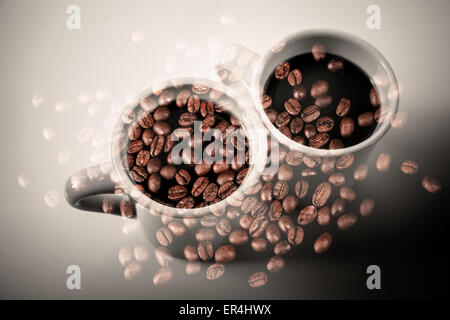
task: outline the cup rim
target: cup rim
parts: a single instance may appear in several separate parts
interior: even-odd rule
[[[120,136],[123,132],[124,121],[122,119],[122,115],[127,111],[138,107],[141,99],[153,94],[155,88],[161,87],[166,88],[175,88],[187,85],[191,85],[198,81],[206,83],[210,88],[218,89],[235,102],[235,108],[238,107],[242,108],[239,101],[243,98],[242,94],[219,82],[205,78],[195,77],[182,77],[159,82],[149,87],[142,91],[126,104],[119,116],[114,127],[111,145],[111,151],[112,161],[127,194],[139,205],[145,208],[149,209],[150,213],[157,214],[163,213],[173,217],[180,217],[188,215],[199,217],[209,214],[215,209],[219,210],[228,207],[230,198],[238,198],[245,194],[245,190],[251,187],[253,183],[259,180],[264,168],[268,149],[266,135],[260,134],[249,139],[249,150],[252,149],[249,153],[250,157],[249,162],[249,169],[246,178],[232,194],[226,198],[213,204],[204,207],[187,209],[167,206],[150,198],[140,191],[131,180],[124,166],[121,158],[120,145]],[[245,112],[254,112],[255,116],[251,117],[252,121],[248,122],[230,109],[230,113],[237,117],[241,122],[243,129],[248,131],[248,126],[258,128],[258,122],[260,120],[255,111],[250,108],[245,108]],[[263,126],[262,121],[259,127]],[[251,96],[246,99],[251,100]]]
[[[252,77],[251,84],[251,89],[253,102],[261,117],[264,124],[273,136],[277,138],[279,142],[287,146],[292,150],[313,156],[328,157],[337,157],[345,154],[358,152],[372,145],[381,139],[391,127],[390,122],[397,112],[399,101],[398,94],[392,100],[393,108],[388,113],[385,119],[370,137],[359,143],[351,146],[339,149],[319,149],[311,147],[298,143],[281,133],[268,118],[262,106],[260,88],[261,79],[266,63],[274,53],[269,49],[261,58]],[[398,88],[397,80],[392,68],[380,51],[367,41],[355,35],[348,32],[326,29],[312,29],[294,33],[282,38],[274,43],[278,44],[296,39],[299,40],[303,37],[320,36],[330,36],[343,39],[357,43],[371,53],[380,63],[388,75],[391,84]],[[372,77],[369,76],[376,89],[380,90],[379,86],[372,81]],[[381,104],[380,108],[384,107]]]

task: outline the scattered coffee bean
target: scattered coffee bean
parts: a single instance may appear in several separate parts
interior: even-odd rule
[[[249,286],[253,288],[255,288],[264,286],[267,282],[267,275],[263,272],[255,272],[257,273],[253,273],[249,278]]]
[[[381,172],[385,172],[389,170],[391,165],[391,157],[389,154],[385,153],[381,153],[378,157],[376,162],[376,166],[377,170]]]
[[[422,181],[422,185],[424,189],[433,194],[441,190],[442,188],[442,187],[438,179],[435,178],[430,176],[425,176]]]
[[[375,203],[373,199],[367,198],[362,201],[359,208],[359,213],[360,211],[361,216],[366,217],[372,214],[373,211],[375,206]]]
[[[269,272],[274,273],[280,272],[284,267],[285,265],[284,259],[280,256],[272,256],[268,261],[266,267]]]
[[[225,272],[225,267],[223,264],[219,263],[216,263],[209,266],[206,272],[206,276],[208,280],[215,280],[221,277]]]
[[[327,251],[330,247],[332,243],[332,236],[330,233],[326,232],[324,233],[322,233],[316,240],[314,244],[314,249],[315,253],[320,254],[321,254]]]
[[[403,161],[401,165],[401,170],[404,174],[411,175],[417,173],[419,169],[419,165],[415,162],[411,160],[405,160],[407,161]]]
[[[337,221],[337,225],[340,230],[345,230],[349,229],[355,225],[357,221],[357,216],[352,213],[346,213],[339,217]]]

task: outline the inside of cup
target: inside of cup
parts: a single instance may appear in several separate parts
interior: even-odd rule
[[[259,126],[255,121],[256,117],[245,111],[240,99],[222,84],[203,79],[178,79],[163,83],[147,90],[134,99],[124,111],[116,128],[113,143],[113,156],[116,167],[123,182],[128,187],[131,197],[154,213],[163,213],[176,216],[190,214],[197,216],[209,213],[215,208],[221,209],[228,205],[229,201],[237,197],[258,178],[263,166],[261,155],[267,151],[262,135],[256,133]]]
[[[263,117],[264,122],[274,136],[278,138],[280,142],[287,145],[293,149],[310,154],[324,156],[336,156],[346,153],[360,150],[372,144],[381,138],[389,128],[391,118],[396,114],[398,103],[398,92],[397,83],[393,72],[385,58],[370,44],[352,35],[333,31],[311,31],[297,34],[287,38],[279,43],[269,52],[262,59],[253,81],[253,87],[258,88],[254,93],[254,100]],[[330,56],[342,57],[347,63],[351,63],[357,68],[364,72],[373,87],[376,91],[381,102],[378,108],[373,108],[378,120],[372,132],[363,137],[360,141],[344,148],[332,150],[313,148],[294,141],[282,133],[272,122],[264,111],[262,99],[270,79],[273,78],[274,72],[279,65],[301,55],[313,57],[312,47],[320,43],[325,49],[326,54]],[[336,98],[332,103],[335,109],[338,102]],[[310,91],[311,87],[306,86],[306,93]],[[305,73],[302,77],[308,77]]]

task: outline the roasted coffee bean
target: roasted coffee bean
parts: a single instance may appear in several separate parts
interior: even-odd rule
[[[283,210],[288,213],[293,212],[299,203],[298,198],[292,195],[289,195],[283,199],[282,204]]]
[[[290,139],[292,139],[292,134],[290,130],[287,126],[283,126],[278,129],[280,132],[281,133]]]
[[[220,220],[219,221],[216,226],[216,230],[219,235],[225,237],[223,236],[227,236],[231,231],[231,225],[229,220],[224,218]]]
[[[190,183],[191,177],[190,173],[188,171],[184,169],[180,169],[175,175],[175,180],[181,185],[186,185]]]
[[[136,157],[136,165],[141,166],[146,166],[150,158],[150,152],[146,150],[140,150]]]
[[[229,242],[234,245],[241,245],[247,243],[249,239],[249,236],[247,231],[240,229],[239,229],[231,232],[228,239],[229,239]]]
[[[142,150],[143,146],[143,141],[139,140],[135,140],[131,142],[130,142],[128,146],[128,153],[133,154],[134,154]]]
[[[104,198],[102,202],[102,209],[104,213],[113,213],[114,211],[114,205],[112,201],[110,199]]]
[[[234,207],[230,207],[226,212],[226,214],[227,218],[231,220],[235,220],[235,219],[239,218],[240,214],[240,213],[239,209]]]
[[[293,96],[296,100],[301,101],[305,99],[307,95],[306,87],[304,85],[300,84],[298,85],[296,85],[293,89],[293,93],[292,91]]]
[[[361,216],[366,217],[372,214],[373,211],[375,207],[375,203],[373,199],[367,198],[361,202],[359,209]]]
[[[329,149],[331,150],[344,148],[344,144],[341,140],[337,139],[332,139],[329,144]]]
[[[169,249],[165,247],[159,246],[161,247],[156,248],[155,252],[155,256],[156,260],[161,267],[168,267],[171,262],[173,261],[173,257]]]
[[[175,166],[171,165],[164,165],[160,170],[160,174],[162,177],[163,178],[167,180],[171,180],[174,179],[175,175],[177,172],[177,170]]]
[[[200,224],[204,227],[215,227],[217,223],[217,217],[211,214],[205,214],[200,220]]]
[[[201,270],[201,263],[197,261],[190,261],[192,262],[188,262],[186,265],[185,271],[187,275],[193,275],[199,273]]]
[[[369,93],[369,100],[372,106],[375,107],[379,106],[381,103],[380,97],[375,88],[372,88]]]
[[[268,216],[271,221],[275,221],[279,219],[282,213],[282,206],[280,201],[278,200],[272,201],[269,207]]]
[[[189,261],[193,261],[198,260],[198,257],[197,248],[192,245],[188,245],[184,248],[183,252],[185,259]]]
[[[203,192],[203,197],[204,201],[209,202],[213,201],[217,196],[218,191],[218,187],[215,183],[211,183],[207,185]]]
[[[290,123],[289,128],[292,134],[298,134],[302,131],[303,127],[303,121],[300,117],[296,117],[292,119]]]
[[[172,102],[174,100],[175,96],[173,91],[171,90],[165,90],[161,92],[159,96],[159,100],[158,101],[161,106],[166,106]],[[155,92],[154,90],[154,94],[157,95],[158,95],[159,92]]]
[[[269,108],[272,104],[272,100],[270,96],[266,94],[263,94],[261,97],[261,103],[263,107],[263,109],[265,109]]]
[[[236,183],[241,184],[243,183],[247,175],[249,169],[247,168],[243,168],[245,169],[240,170],[236,177]]]
[[[251,215],[254,217],[261,216],[259,215],[264,215],[268,212],[269,208],[267,204],[264,202],[257,202],[253,208],[251,212]]]
[[[184,216],[182,220],[183,220],[184,225],[189,229],[192,229],[197,226],[197,218],[189,215],[185,215],[187,216]]]
[[[206,94],[210,91],[210,87],[205,83],[201,80],[197,81],[195,81],[192,85],[192,86],[191,90],[196,94],[202,95]]]
[[[173,270],[167,267],[162,267],[154,274],[153,279],[153,283],[155,286],[159,286],[169,282],[171,281],[173,277]]]
[[[317,156],[311,156],[307,155],[303,157],[303,162],[307,167],[312,168],[314,168],[319,166],[321,162],[321,158]]]
[[[128,131],[128,136],[131,141],[136,140],[140,138],[141,134],[141,128],[138,124],[134,123],[133,123],[129,126]]]
[[[282,215],[278,220],[278,225],[280,229],[283,233],[287,233],[293,226],[294,228],[294,224],[292,220],[289,216],[285,215]]]
[[[155,100],[152,96],[148,96],[143,98],[140,100],[140,105],[142,108],[143,109],[147,111],[153,111],[157,105]]]
[[[187,108],[190,113],[194,113],[199,111],[200,107],[200,99],[198,95],[194,94],[188,98],[187,104]]]
[[[146,146],[150,146],[152,141],[154,137],[154,134],[152,130],[148,129],[147,129],[143,131],[142,136],[142,140]]]
[[[223,185],[228,182],[234,182],[235,178],[235,174],[234,171],[230,170],[229,170],[222,173],[218,176],[216,180],[218,185],[222,186]]]
[[[237,190],[237,185],[232,181],[228,182],[227,182],[220,186],[220,187],[218,190],[217,195],[218,195],[220,199],[224,199],[228,197]]]
[[[275,121],[275,125],[280,128],[281,127],[285,126],[290,123],[291,118],[290,114],[286,111],[279,113]]]
[[[256,252],[264,252],[267,248],[268,244],[266,239],[262,238],[256,238],[252,240],[251,244],[251,248]]]
[[[271,108],[269,108],[264,110],[267,117],[271,123],[274,123],[278,115],[278,112],[275,110]]]
[[[130,169],[134,166],[135,162],[134,156],[131,154],[127,154],[124,158],[123,156],[122,162],[124,166],[126,169]]]
[[[203,133],[209,130],[214,124],[216,120],[215,116],[213,115],[207,115],[203,121],[201,122],[200,127],[201,132]]]
[[[353,119],[348,117],[346,117],[342,119],[340,123],[340,133],[342,137],[348,137],[352,135],[354,131],[354,127],[355,128]]]
[[[385,172],[389,170],[391,165],[391,160],[392,160],[390,155],[386,153],[381,153],[378,157],[376,162],[376,166],[377,170],[381,172]]]
[[[148,176],[148,174],[145,168],[140,166],[134,166],[130,172],[130,176],[132,177],[134,181],[139,183],[144,181]]]
[[[161,184],[161,179],[160,175],[156,173],[152,173],[149,178],[148,181],[148,187],[150,191],[151,192],[156,193],[160,190]]]
[[[202,101],[200,105],[200,112],[203,117],[207,117],[209,115],[214,115],[214,112],[215,108],[213,102],[209,101]]]
[[[339,157],[336,161],[336,168],[339,170],[345,169],[349,167],[353,164],[354,160],[354,155],[350,153],[349,153]]]
[[[274,186],[273,189],[273,197],[274,195],[275,199],[282,200],[288,195],[289,191],[289,186],[287,182],[283,181],[277,181]]]
[[[332,130],[334,126],[334,121],[331,117],[327,116],[323,116],[325,117],[320,117],[316,122],[317,131],[320,132],[328,132]]]
[[[325,146],[328,142],[330,138],[330,136],[326,133],[318,133],[311,137],[309,143],[311,147],[316,148],[321,148]]]
[[[327,65],[327,69],[332,72],[336,72],[341,71],[343,70],[344,66],[343,60],[339,58],[335,58],[335,59],[330,60]]]
[[[368,127],[372,125],[374,121],[373,113],[371,112],[366,112],[359,115],[357,121],[359,126],[362,127]]]
[[[269,223],[268,219],[263,215],[258,215],[253,221],[249,229],[249,233],[252,238],[256,238],[261,236],[264,232]]]
[[[230,169],[230,165],[226,163],[224,163],[214,162],[212,169],[215,174],[220,174]]]
[[[322,60],[324,59],[326,55],[326,51],[324,45],[319,43],[317,43],[313,45],[312,50],[312,54],[315,60],[318,61]]]
[[[311,223],[316,219],[317,215],[317,210],[314,206],[310,205],[311,206],[304,207],[300,212],[298,215],[297,219],[297,223],[302,226],[303,226],[307,225]]]
[[[332,204],[331,209],[331,213],[333,217],[337,217],[341,215],[345,210],[346,200],[342,199],[336,199]]]
[[[317,175],[317,171],[313,169],[308,168],[303,170],[302,170],[300,174],[302,178],[303,177],[309,177]]]
[[[326,232],[324,233],[322,233],[316,240],[314,244],[314,249],[315,253],[320,254],[321,254],[327,251],[330,247],[332,243],[332,236],[330,233]]]
[[[327,82],[323,80],[317,80],[312,86],[310,91],[310,95],[314,98],[316,98],[327,93],[329,89],[329,86]]]
[[[168,191],[168,199],[177,201],[182,199],[183,198],[187,195],[187,188],[184,186],[179,185],[175,185],[175,186],[170,187]]]
[[[153,116],[154,121],[161,121],[168,120],[170,117],[170,111],[168,107],[162,106],[163,107],[159,107],[154,111]]]
[[[214,256],[214,252],[213,245],[211,241],[203,241],[198,244],[197,251],[198,255],[203,261],[207,261],[211,260]]]
[[[331,96],[327,95],[322,95],[318,97],[315,100],[314,104],[321,108],[325,108],[331,105],[332,101],[333,100]]]
[[[285,109],[289,114],[294,116],[299,114],[301,109],[301,105],[299,101],[293,98],[291,98],[285,102],[284,105]]]
[[[293,170],[291,166],[284,164],[282,164],[279,169],[277,175],[278,180],[284,181],[288,181],[292,179],[293,177]]]
[[[302,180],[298,180],[295,185],[295,194],[296,194],[298,198],[303,199],[307,195],[309,187],[309,185],[308,181],[301,179]]]
[[[176,208],[185,209],[190,209],[194,207],[195,205],[195,200],[193,197],[189,196],[182,198],[178,203],[177,202]]]
[[[364,165],[359,165],[355,170],[353,175],[354,179],[358,181],[362,181],[365,180],[368,174],[368,166],[363,164]]]
[[[312,199],[312,204],[318,208],[319,208],[325,205],[329,198],[331,194],[332,190],[332,186],[327,182],[321,182],[316,188],[313,194]]]
[[[242,212],[245,213],[250,213],[258,202],[257,198],[253,196],[249,197],[246,197],[243,201],[241,207]]]
[[[336,114],[340,117],[346,117],[350,112],[351,104],[349,99],[345,98],[341,98],[336,109]]]
[[[283,62],[285,63],[281,63],[276,67],[275,72],[275,77],[278,79],[283,79],[287,77],[289,73],[290,69],[290,66],[288,62]]]
[[[197,114],[193,113],[186,112],[181,114],[178,121],[179,125],[183,127],[187,127],[192,126],[197,119],[196,115]]]
[[[250,227],[254,219],[251,215],[246,213],[241,216],[239,220],[239,224],[243,229],[248,230]]]
[[[178,94],[176,98],[176,105],[178,108],[182,108],[186,106],[188,100],[191,95],[191,94],[190,90],[184,89],[178,93]]]
[[[422,181],[422,187],[427,191],[433,194],[441,190],[442,188],[441,184],[438,179],[430,176],[425,176]]]
[[[334,157],[324,157],[321,164],[321,170],[324,174],[328,174],[333,173],[336,160]]]
[[[280,256],[272,256],[268,261],[266,267],[269,272],[274,273],[280,272],[284,267],[285,265],[284,259]]]
[[[152,157],[156,157],[160,155],[163,149],[165,142],[165,137],[162,135],[158,135],[153,138],[153,139],[150,146],[150,154]]]
[[[155,122],[152,128],[155,134],[158,135],[168,135],[171,131],[170,125],[167,122],[163,121],[159,121]]]
[[[403,161],[401,165],[401,170],[404,174],[411,175],[417,173],[419,169],[419,165],[415,162],[411,160],[405,160],[407,161]]]
[[[196,164],[194,169],[195,173],[199,176],[204,176],[208,174],[210,172],[212,165],[206,162],[203,162]]]
[[[168,227],[162,227],[164,228],[160,228],[156,233],[156,237],[158,241],[161,245],[166,247],[171,244],[173,240],[173,236],[172,233]]]
[[[317,130],[316,130],[315,126],[309,123],[304,126],[304,134],[307,139],[311,139],[313,137],[317,134]],[[321,141],[321,139],[318,140]]]
[[[288,81],[291,86],[295,86],[300,84],[302,81],[302,74],[300,70],[296,69],[293,69],[288,75]]]
[[[355,225],[357,221],[357,216],[352,213],[346,213],[339,217],[337,221],[337,225],[340,230],[345,230],[349,229]]]
[[[303,161],[303,155],[301,152],[294,150],[290,150],[286,155],[286,156],[285,160],[288,165],[293,166],[300,166]]]
[[[289,253],[292,249],[292,247],[288,241],[283,241],[279,242],[275,245],[274,250],[275,255],[284,255]]]
[[[303,241],[304,236],[304,232],[302,227],[296,226],[298,227],[293,227],[288,230],[287,235],[287,239],[289,243],[296,246],[301,244]]]
[[[211,241],[215,239],[216,235],[213,229],[209,228],[201,228],[196,232],[195,237],[198,242],[207,241]]]
[[[303,110],[301,114],[301,117],[303,121],[308,123],[313,121],[317,119],[320,115],[320,110],[318,106],[314,105],[310,105]]]
[[[267,239],[270,244],[276,244],[281,238],[281,233],[277,225],[273,224],[269,224],[266,229],[265,232],[266,239]]]
[[[335,173],[329,176],[328,181],[332,185],[337,187],[342,186],[345,184],[346,180],[344,173],[340,172],[339,173]]]
[[[145,129],[149,128],[154,124],[154,120],[152,114],[149,112],[140,112],[138,116],[138,122],[141,127]]]
[[[260,197],[262,201],[271,201],[272,199],[273,194],[272,193],[273,186],[271,182],[266,182],[268,183],[264,184],[260,192]]]
[[[217,263],[226,263],[230,262],[234,260],[236,256],[236,252],[234,246],[232,245],[224,245],[218,248],[217,247],[214,258]]]
[[[388,111],[383,109],[380,106],[374,113],[374,118],[377,123],[383,123],[386,119],[388,115]]]
[[[121,200],[119,206],[120,212],[123,217],[129,218],[133,217],[134,213],[134,208],[133,204],[129,201],[125,200]]]
[[[353,190],[347,187],[341,187],[340,192],[340,197],[345,200],[352,202],[356,197],[356,192]]]
[[[172,234],[178,237],[180,237],[184,235],[186,231],[186,228],[181,222],[177,221],[171,221],[168,225],[167,227],[171,230]]]
[[[330,214],[331,212],[330,207],[326,206],[325,206],[318,210],[317,221],[319,225],[324,226],[328,225],[331,219],[331,215]]]
[[[267,282],[267,275],[263,272],[255,272],[257,273],[253,273],[249,278],[248,282],[250,287],[255,288],[264,286]]]

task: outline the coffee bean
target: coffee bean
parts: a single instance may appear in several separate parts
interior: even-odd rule
[[[198,219],[197,218],[192,216],[187,215],[185,216],[182,218],[184,224],[188,229],[192,229],[196,227]]]
[[[187,275],[192,275],[196,274],[201,271],[201,263],[197,261],[192,261],[186,264],[186,266],[185,271]]]
[[[317,171],[313,169],[308,168],[303,170],[302,170],[300,174],[302,178],[303,177],[309,177],[317,175]]]
[[[200,99],[198,95],[194,94],[188,98],[187,104],[187,108],[190,113],[194,113],[199,111],[200,107]]]
[[[357,120],[360,127],[368,127],[372,125],[374,120],[373,113],[371,112],[366,112],[359,115]]]
[[[239,229],[231,232],[228,239],[231,244],[236,245],[241,245],[247,243],[249,239],[248,233],[245,230]]]
[[[294,228],[294,224],[292,220],[289,216],[285,215],[282,215],[278,220],[278,225],[280,229],[283,233],[287,233],[293,226]]]
[[[267,117],[271,123],[274,123],[276,119],[277,115],[278,117],[278,112],[275,110],[271,108],[269,108],[264,110]]]
[[[140,100],[140,105],[142,108],[143,109],[147,111],[153,111],[157,105],[155,100],[152,96],[148,96],[143,98]]]
[[[249,214],[246,213],[241,216],[239,220],[239,224],[243,229],[248,230],[250,227],[252,223],[254,218]]]
[[[287,239],[289,243],[296,246],[301,244],[303,241],[304,236],[304,232],[302,227],[293,227],[289,229],[287,233]]]
[[[163,178],[167,180],[171,180],[174,179],[175,175],[177,172],[177,170],[175,166],[171,165],[164,165],[160,170],[160,174],[162,177]]]
[[[325,117],[320,117],[316,122],[317,131],[320,132],[328,132],[332,130],[334,126],[334,121],[331,117],[327,116],[323,116]]]
[[[361,216],[366,217],[372,214],[373,211],[375,207],[375,203],[373,199],[367,198],[361,202],[359,209]]]
[[[186,106],[188,100],[191,95],[191,94],[190,90],[184,89],[179,92],[176,98],[176,106],[180,108],[182,108]]]
[[[269,223],[267,218],[263,215],[258,215],[253,221],[249,229],[249,233],[252,238],[256,238],[261,236],[265,230]]]
[[[288,213],[293,212],[299,203],[298,198],[292,195],[289,195],[283,199],[282,204],[283,210]]]
[[[156,237],[158,241],[161,245],[166,247],[171,244],[173,240],[173,236],[172,233],[169,228],[165,227],[161,228],[156,232]]]
[[[374,118],[377,123],[383,123],[386,119],[389,114],[387,110],[383,109],[380,106],[374,113]]]
[[[186,185],[190,183],[191,177],[191,176],[188,171],[184,169],[180,169],[175,175],[175,180],[181,185]]]
[[[366,165],[359,165],[355,170],[353,175],[354,179],[358,181],[362,181],[365,180],[368,174],[368,166]]]
[[[292,92],[293,96],[296,100],[301,101],[305,99],[307,95],[306,87],[304,85],[300,84],[294,87]]]
[[[171,262],[173,261],[173,257],[171,253],[168,248],[164,247],[161,246],[161,247],[156,248],[155,252],[155,256],[156,260],[161,267],[168,267]]]
[[[132,170],[130,171],[130,175],[134,181],[139,183],[144,181],[148,176],[148,174],[145,168],[141,166],[134,166]]]
[[[277,176],[278,180],[284,181],[288,181],[292,179],[293,177],[293,170],[291,166],[284,164],[282,164],[279,169],[278,172]]]
[[[270,96],[266,94],[265,94],[261,96],[261,103],[263,107],[263,109],[265,109],[269,108],[272,104],[272,100]]]
[[[192,245],[188,245],[184,248],[183,252],[185,259],[189,261],[194,261],[198,259],[198,257],[197,248]]]
[[[343,70],[344,66],[343,60],[338,58],[336,58],[331,60],[330,60],[327,65],[327,69],[332,72],[336,72],[341,71]]]
[[[224,199],[228,197],[237,190],[237,185],[232,181],[228,182],[227,182],[220,186],[220,187],[218,190],[217,195],[218,195],[220,199]]]
[[[263,272],[255,272],[257,273],[253,273],[249,278],[249,280],[248,282],[250,287],[255,288],[264,286],[267,282],[267,275]]]
[[[298,198],[303,199],[307,195],[309,187],[309,185],[308,181],[301,179],[302,180],[298,180],[295,185],[295,194],[296,194]]]
[[[289,128],[292,134],[298,134],[302,131],[303,127],[303,121],[300,117],[296,117],[292,119],[290,123]]]
[[[270,204],[268,214],[269,218],[271,221],[275,221],[279,219],[281,215],[282,211],[282,206],[280,201],[279,200],[275,200]]]
[[[133,123],[129,126],[128,131],[128,135],[129,139],[133,141],[134,140],[138,140],[141,135],[141,128],[138,124],[134,123]]]
[[[281,133],[290,139],[292,139],[292,134],[290,130],[287,126],[283,126],[278,129],[280,132]]]
[[[328,182],[337,187],[342,186],[345,184],[346,180],[344,173],[340,172],[339,173],[335,173],[329,176],[328,181]]]
[[[153,138],[153,139],[150,146],[150,154],[152,157],[156,157],[160,155],[163,149],[165,141],[165,137],[162,135],[158,135]]]
[[[282,112],[277,116],[277,117],[275,121],[275,125],[280,128],[281,127],[285,126],[290,122],[291,118],[290,114],[286,111]]]
[[[328,174],[333,173],[336,160],[334,157],[324,157],[321,164],[321,170],[324,174]]]
[[[337,217],[341,215],[345,210],[346,200],[342,199],[336,199],[332,204],[331,209],[331,213],[333,217]]]
[[[170,125],[167,122],[163,121],[159,121],[155,122],[152,128],[155,134],[158,135],[168,135],[171,131]]]
[[[279,242],[275,245],[274,250],[275,255],[284,255],[289,253],[292,249],[292,248],[289,242],[285,241],[280,241],[282,242]]]
[[[143,131],[142,136],[142,140],[146,146],[150,146],[152,141],[154,137],[154,134],[152,130],[148,129],[147,129]]]
[[[252,197],[246,197],[243,201],[241,207],[242,212],[245,213],[250,213],[253,209],[257,203],[258,201],[256,197],[250,196]]]
[[[305,155],[303,159],[303,163],[308,167],[310,168],[314,168],[320,165],[321,161],[321,158],[317,156],[313,156]]]
[[[341,187],[340,192],[340,197],[345,200],[352,202],[356,197],[356,195],[355,191],[347,187]]]
[[[338,105],[336,109],[336,113],[339,117],[343,117],[347,116],[350,112],[351,104],[349,99],[345,98],[341,98],[338,103]]]
[[[302,226],[303,226],[307,225],[311,223],[316,219],[317,213],[317,209],[313,206],[310,205],[310,206],[305,207],[302,209],[298,215],[297,219],[297,223]]]
[[[165,267],[163,267],[158,270],[153,277],[153,283],[155,286],[159,286],[169,282],[171,281],[173,277],[173,273],[172,269]]]
[[[332,243],[332,236],[330,233],[326,232],[324,233],[322,233],[316,240],[314,244],[314,249],[315,253],[320,254],[321,254],[327,251],[330,247]]]
[[[352,118],[346,117],[342,119],[340,123],[340,133],[342,137],[347,137],[351,136],[354,131],[354,122]]]
[[[104,213],[113,213],[114,209],[114,205],[113,203],[110,199],[104,198],[102,202],[102,209]]]
[[[170,221],[172,222],[168,223],[168,228],[171,230],[172,234],[178,237],[180,237],[184,235],[186,231],[186,228],[181,222],[177,221]]]
[[[133,154],[134,154],[142,150],[143,146],[143,141],[139,140],[134,140],[136,141],[131,141],[128,146],[128,153]]]
[[[234,171],[229,170],[222,173],[218,176],[216,180],[217,184],[221,186],[228,182],[234,182],[235,178],[235,174]]]
[[[134,213],[134,208],[133,204],[129,201],[125,200],[121,200],[119,206],[120,212],[123,217],[129,218],[133,217]]]
[[[210,172],[212,165],[208,163],[203,161],[203,162],[196,164],[194,169],[195,173],[199,176],[204,176],[208,174]]]
[[[152,174],[151,174],[148,180],[148,187],[151,192],[156,193],[160,190],[161,184],[161,178],[159,174],[155,173],[154,173]]]
[[[308,123],[313,121],[317,119],[320,115],[320,111],[319,107],[315,105],[311,105],[304,109],[301,114],[301,117],[303,121]]]
[[[251,244],[251,248],[256,252],[264,252],[267,248],[268,244],[266,240],[262,238],[256,238],[252,240]]]
[[[215,256],[215,261],[219,263],[226,263],[230,262],[234,260],[236,256],[236,252],[234,246],[230,245],[224,245],[216,249]]]
[[[401,165],[401,170],[404,174],[411,175],[417,173],[419,169],[419,165],[415,162],[411,160],[405,160],[407,161],[403,161]]]
[[[313,45],[312,50],[312,54],[315,60],[318,61],[322,60],[325,58],[326,54],[325,48],[323,44],[317,43]]]
[[[190,209],[194,207],[195,205],[195,200],[193,197],[189,196],[182,198],[178,203],[177,202],[176,208],[185,209]]]
[[[207,115],[203,121],[201,122],[200,127],[201,132],[203,133],[209,130],[214,124],[216,120],[215,116],[213,115]]]
[[[321,108],[325,108],[331,105],[333,99],[331,96],[327,95],[322,95],[318,97],[315,100],[314,104]]]
[[[290,70],[290,66],[288,62],[283,62],[285,63],[281,63],[276,67],[275,72],[275,77],[280,80],[286,78],[288,75]]]
[[[285,102],[284,105],[285,109],[289,114],[294,116],[299,114],[301,109],[301,105],[299,101],[293,98],[291,98]]]
[[[304,126],[304,135],[307,139],[311,139],[313,137],[317,134],[317,131],[314,125],[309,123]],[[322,141],[320,138],[319,141]],[[316,142],[317,144],[318,146],[318,142]]]
[[[338,139],[332,139],[329,144],[329,149],[331,150],[344,148],[344,145],[342,141]]]
[[[357,216],[352,213],[346,213],[339,217],[337,221],[337,225],[340,230],[345,230],[349,229],[355,225],[357,221]]]
[[[316,98],[327,93],[329,89],[329,86],[327,82],[323,80],[317,80],[312,86],[310,91],[310,95],[314,98]]]
[[[214,162],[212,169],[215,174],[220,174],[230,169],[230,165],[226,163],[224,163]]]
[[[316,148],[321,148],[327,144],[330,138],[330,136],[326,133],[318,133],[311,137],[309,143],[311,147]]]
[[[275,198],[276,199],[281,200],[285,198],[288,195],[289,191],[289,186],[287,182],[283,181],[277,181],[274,186],[273,190],[273,194]]]
[[[235,220],[235,219],[239,218],[240,214],[240,213],[239,209],[234,207],[229,207],[226,213],[227,218],[231,220]]]
[[[324,226],[328,225],[331,219],[331,215],[330,214],[331,212],[330,207],[326,206],[325,206],[318,210],[317,221],[319,225]]]
[[[277,225],[273,224],[269,224],[266,229],[265,232],[266,239],[267,239],[270,244],[274,244],[280,241],[281,235],[281,233]]]
[[[425,176],[422,181],[422,187],[427,191],[433,194],[441,190],[442,188],[441,184],[438,179],[430,176]]]
[[[251,214],[253,217],[257,217],[258,216],[267,214],[267,213],[269,209],[268,205],[264,202],[257,202],[253,208],[251,212]]]
[[[215,183],[211,183],[207,185],[203,192],[203,197],[204,201],[209,202],[210,202],[216,198],[217,196],[218,191],[218,187]]]
[[[159,99],[158,101],[161,106],[166,106],[171,103],[174,99],[175,96],[173,91],[171,90],[165,90],[159,95]],[[157,92],[154,91],[154,94],[158,95]]]
[[[376,162],[376,166],[377,170],[381,172],[385,172],[389,170],[391,165],[391,160],[392,160],[390,155],[386,153],[381,153],[378,157]]]
[[[197,114],[193,113],[186,112],[181,114],[178,121],[179,125],[183,127],[187,127],[192,126],[197,119],[196,115]]]
[[[266,267],[269,272],[274,273],[280,272],[284,267],[285,265],[284,259],[280,256],[272,256],[268,261]]]
[[[332,190],[332,186],[327,182],[323,182],[317,186],[313,194],[312,199],[312,204],[317,207],[319,208],[325,205],[329,198],[331,194]]]
[[[216,230],[219,235],[223,237],[228,235],[231,231],[231,225],[229,220],[224,218],[220,220],[219,221],[216,226]]]
[[[215,108],[213,102],[209,101],[202,101],[200,105],[200,112],[202,116],[206,118],[209,115],[214,115],[214,112]]]
[[[177,185],[169,188],[168,193],[168,199],[173,200],[180,200],[186,196],[187,194],[187,190],[185,186]]]
[[[300,70],[296,69],[293,69],[288,75],[288,81],[291,86],[295,86],[301,83],[302,81],[302,74]]]
[[[375,107],[379,106],[381,103],[380,97],[375,88],[372,88],[369,93],[369,100],[372,106]]]
[[[150,158],[150,152],[146,150],[140,150],[136,157],[136,164],[139,166],[146,166]]]
[[[163,107],[159,107],[154,111],[153,115],[153,119],[156,121],[161,121],[168,120],[170,117],[170,111],[168,107],[162,106]]]
[[[243,183],[247,175],[249,169],[247,168],[243,168],[245,169],[240,170],[236,177],[236,183],[241,184]]]
[[[199,243],[197,249],[198,256],[199,256],[201,260],[206,261],[207,261],[211,260],[214,256],[214,251],[213,246],[211,241],[203,241]]]
[[[286,155],[286,156],[285,160],[288,165],[293,166],[300,166],[303,161],[303,155],[301,152],[294,150],[290,150]]]

